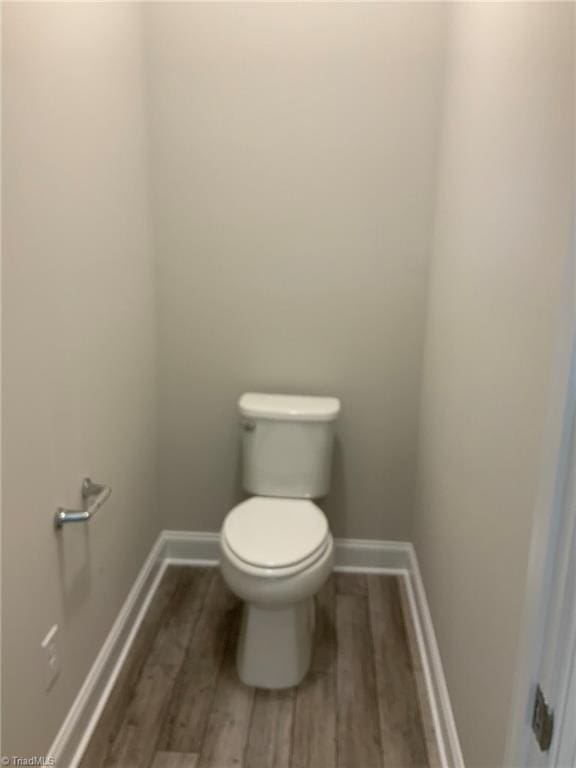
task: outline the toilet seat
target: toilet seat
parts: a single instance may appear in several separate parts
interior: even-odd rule
[[[330,542],[330,535],[327,521],[321,510],[309,500],[266,497],[254,497],[233,508],[227,516],[222,529],[222,546],[228,557],[232,557],[237,568],[247,573],[268,577],[283,577],[303,571],[323,556]]]

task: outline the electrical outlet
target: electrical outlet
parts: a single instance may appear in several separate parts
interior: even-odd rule
[[[53,685],[60,672],[60,661],[57,640],[58,625],[54,625],[49,631],[41,643],[41,648],[44,654],[45,672],[45,689],[49,690]]]

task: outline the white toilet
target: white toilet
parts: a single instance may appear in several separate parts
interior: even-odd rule
[[[324,513],[310,500],[327,494],[330,482],[334,424],[340,410],[340,403],[336,398],[290,396],[248,393],[238,400],[242,432],[243,482],[245,490],[256,495],[232,509],[225,518],[221,534],[221,572],[231,590],[244,601],[242,623],[237,651],[238,674],[244,683],[261,688],[276,689],[297,685],[307,673],[310,664],[315,618],[314,596],[332,571],[334,545]]]

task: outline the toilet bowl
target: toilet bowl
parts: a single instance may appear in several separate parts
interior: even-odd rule
[[[220,538],[220,567],[224,579],[232,591],[244,601],[242,619],[236,657],[239,677],[245,684],[268,689],[282,689],[300,684],[309,669],[312,651],[315,623],[315,595],[328,577],[333,567],[334,544],[325,515],[311,500],[326,495],[329,489],[334,426],[341,405],[336,398],[309,397],[247,393],[239,400],[240,426],[242,431],[243,485],[246,491],[255,495],[234,507],[225,517]]]
[[[312,650],[315,619],[314,596],[326,580],[332,569],[334,545],[324,513],[310,501],[278,498],[254,497],[234,508],[226,518],[221,535],[221,572],[230,589],[244,601],[242,621],[237,649],[237,668],[241,681],[252,686],[274,689],[290,687],[299,684],[309,668]]]

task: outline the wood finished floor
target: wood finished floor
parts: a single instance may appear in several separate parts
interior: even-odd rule
[[[434,768],[439,764],[403,584],[396,576],[334,574],[317,596],[317,625],[311,670],[302,685],[282,692],[253,689],[240,684],[235,671],[235,650],[241,606],[222,581],[218,569],[168,567],[81,761],[80,768]]]

